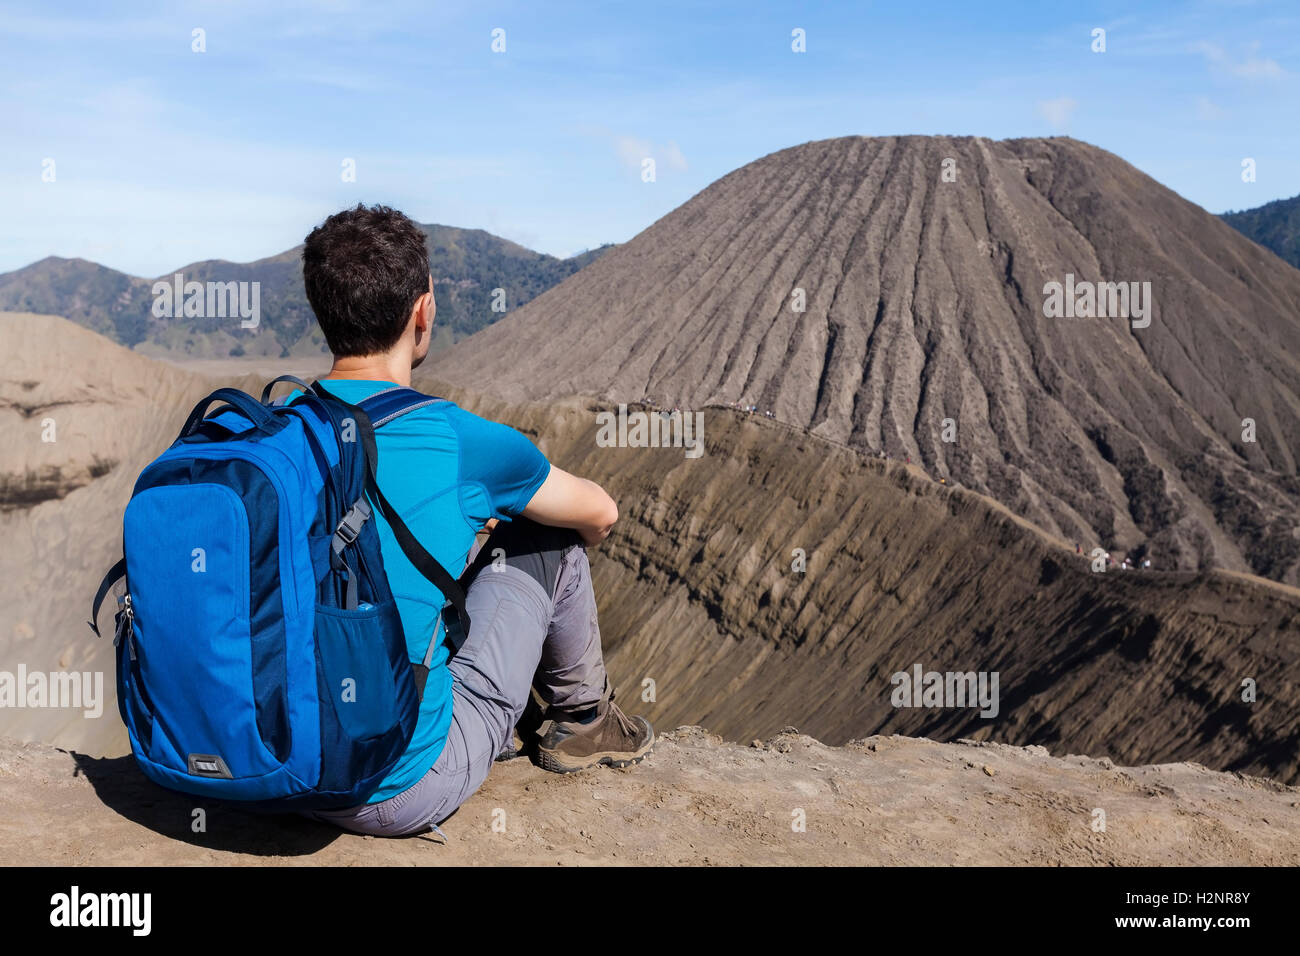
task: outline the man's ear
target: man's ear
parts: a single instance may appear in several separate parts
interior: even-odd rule
[[[431,334],[436,317],[436,302],[434,294],[434,286],[431,274],[429,280],[429,291],[422,299],[421,304],[427,313],[427,320],[426,333]]]
[[[421,296],[417,301],[413,310],[413,316],[418,336],[425,337],[431,336],[436,314],[436,303],[432,291]]]

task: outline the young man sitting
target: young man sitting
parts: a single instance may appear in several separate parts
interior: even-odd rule
[[[527,438],[512,428],[477,417],[445,401],[412,410],[377,429],[379,485],[423,546],[454,574],[468,563],[478,530],[495,525],[466,573],[470,635],[456,634],[455,616],[441,614],[445,599],[412,565],[377,512],[383,557],[413,662],[423,661],[431,634],[437,643],[415,732],[405,754],[366,804],[342,810],[307,812],[308,816],[359,833],[397,837],[427,831],[454,812],[484,781],[495,759],[506,750],[534,689],[544,706],[536,736],[536,760],[545,769],[565,773],[604,763],[619,766],[642,760],[654,741],[648,721],[627,716],[616,706],[605,670],[586,549],[606,538],[618,515],[615,503],[599,485],[555,468]],[[360,206],[331,216],[307,237],[302,259],[307,296],[335,359],[322,385],[343,400],[354,404],[383,389],[410,385],[411,372],[427,355],[436,311],[424,233],[396,209]],[[444,620],[453,621],[449,641]]]

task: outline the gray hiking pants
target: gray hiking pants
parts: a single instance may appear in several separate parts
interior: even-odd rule
[[[305,811],[303,815],[359,833],[383,836],[404,836],[424,832],[453,813],[481,784],[509,739],[527,703],[531,686],[545,704],[565,711],[596,706],[605,691],[606,678],[589,565],[580,537],[572,530],[547,527],[522,517],[498,525],[470,562],[466,604],[472,631],[448,664],[453,677],[452,721],[444,748],[431,769],[414,786],[382,802],[338,810]],[[452,626],[453,642],[461,637]]]

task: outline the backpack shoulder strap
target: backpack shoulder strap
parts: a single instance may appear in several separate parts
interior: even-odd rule
[[[418,409],[447,401],[437,396],[426,395],[411,388],[395,386],[375,393],[358,404],[368,414],[372,427],[378,428],[395,419]]]
[[[377,482],[378,450],[374,430],[377,426],[416,409],[445,400],[420,393],[412,389],[395,386],[374,394],[358,405],[343,404],[353,410],[367,470],[366,490],[387,522],[403,552],[417,570],[445,596],[456,612],[463,635],[470,634],[470,619],[467,611],[464,587],[417,540],[397,511],[384,496]],[[434,633],[431,637],[428,650],[421,664],[414,666],[417,690],[422,699],[434,647]],[[335,401],[342,401],[329,393],[327,387],[318,380],[312,386],[313,391]],[[372,420],[372,414],[383,416]]]
[[[97,622],[99,611],[103,601],[116,581],[124,577],[126,573],[126,561],[124,556],[111,567],[102,580],[92,601],[92,612],[89,624],[96,637],[101,637]]]

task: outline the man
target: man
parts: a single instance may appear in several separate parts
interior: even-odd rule
[[[496,524],[468,570],[467,604],[472,633],[445,638],[444,598],[410,563],[377,512],[383,558],[413,662],[423,661],[431,634],[437,643],[416,729],[403,757],[365,805],[334,811],[312,811],[306,815],[363,834],[401,836],[428,831],[456,810],[482,783],[498,755],[506,751],[534,688],[544,705],[536,741],[536,761],[546,769],[565,773],[600,764],[623,765],[640,761],[653,745],[653,730],[644,718],[628,718],[616,705],[606,676],[586,551],[607,537],[618,516],[616,504],[599,485],[555,468],[527,438],[512,428],[479,418],[444,401],[409,412],[377,429],[379,486],[426,549],[454,574],[466,565],[478,530]],[[323,386],[353,404],[382,389],[410,385],[411,371],[427,356],[436,310],[424,234],[408,217],[386,206],[358,207],[331,216],[307,237],[302,258],[307,296],[334,357]]]

